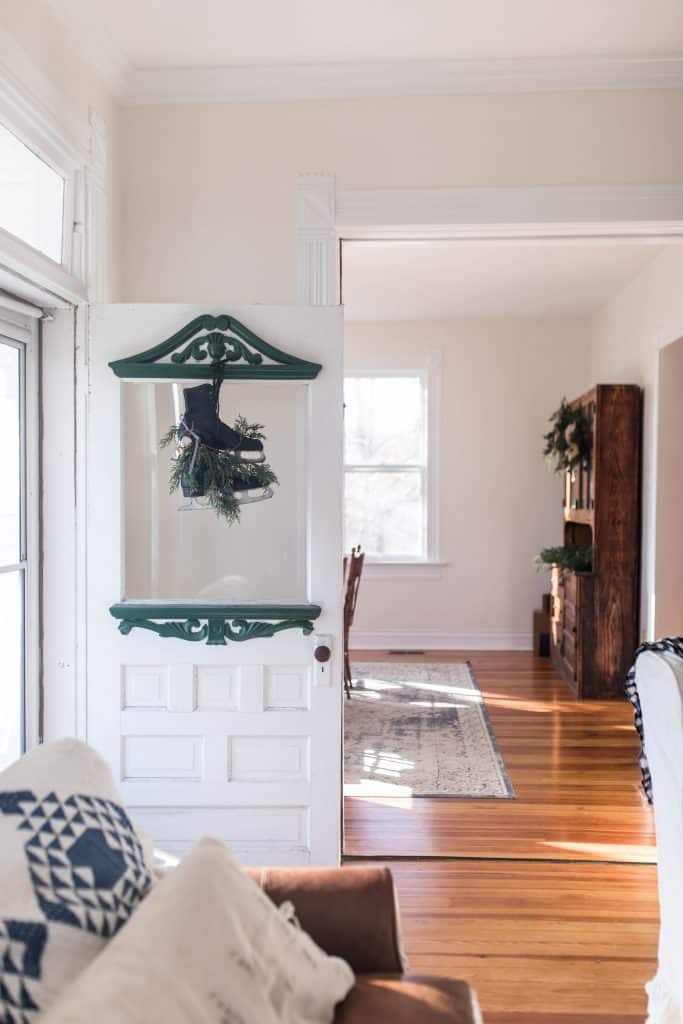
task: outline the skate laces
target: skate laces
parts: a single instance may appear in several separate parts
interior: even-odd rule
[[[190,477],[193,474],[198,456],[201,439],[198,433],[193,430],[186,421],[185,416],[182,416],[179,426],[184,430],[185,434],[191,436],[193,443],[193,452],[189,468]]]

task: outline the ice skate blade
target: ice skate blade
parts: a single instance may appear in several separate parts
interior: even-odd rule
[[[212,507],[207,503],[202,503],[196,498],[190,498],[186,503],[178,506],[177,510],[181,512],[190,511],[208,511]]]
[[[265,501],[273,497],[273,491],[271,487],[266,487],[261,493],[252,496],[247,492],[241,492],[247,495],[246,497],[238,497],[239,492],[235,492],[235,496],[238,504],[243,505]]]
[[[233,492],[238,505],[243,505],[260,502],[271,499],[274,495],[273,489],[269,486],[262,491],[256,494],[252,494],[248,491],[238,492]],[[203,502],[198,498],[190,498],[187,502],[177,507],[177,510],[181,512],[190,511],[207,511],[213,507],[207,502]]]
[[[238,457],[241,462],[253,464],[259,464],[265,462],[266,457],[264,452],[251,453],[243,452],[236,448],[233,453]],[[251,457],[253,453],[254,457]]]

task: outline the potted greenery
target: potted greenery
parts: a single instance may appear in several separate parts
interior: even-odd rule
[[[563,573],[568,571],[573,572],[591,572],[593,567],[593,545],[563,545],[561,546],[544,548],[536,557],[534,561],[538,570],[556,567]]]

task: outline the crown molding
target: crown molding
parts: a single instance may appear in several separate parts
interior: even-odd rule
[[[259,102],[430,95],[532,93],[616,90],[641,90],[683,88],[683,57],[623,58],[598,57],[594,58],[412,61],[385,63],[335,63],[299,65],[133,70],[126,76],[122,100],[129,105],[224,102]]]

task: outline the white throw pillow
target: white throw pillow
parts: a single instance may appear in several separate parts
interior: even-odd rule
[[[133,911],[151,886],[151,851],[147,852],[119,801],[109,767],[91,748],[75,740],[63,740],[38,747],[0,774],[0,1020],[5,1024],[27,1024],[34,1021],[102,949]]]
[[[202,839],[173,872],[167,873],[104,951],[63,994],[42,1024],[200,1024],[330,1024],[336,1003],[343,999],[355,981],[350,967],[340,959],[327,956],[292,920],[291,904],[278,908],[236,864],[226,845],[220,840]]]

